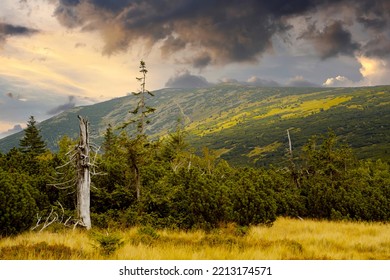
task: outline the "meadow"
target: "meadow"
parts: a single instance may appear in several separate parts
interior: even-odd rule
[[[278,218],[272,226],[261,226],[242,228],[230,224],[222,226],[209,232],[198,230],[185,231],[179,230],[157,230],[146,227],[137,227],[121,230],[92,230],[88,232],[84,230],[52,227],[40,232],[30,231],[11,237],[0,238],[0,259],[7,260],[11,259],[20,260],[150,260],[254,260],[258,259],[275,260],[386,260],[390,259],[390,224],[386,223],[347,222],[304,220],[285,218]]]

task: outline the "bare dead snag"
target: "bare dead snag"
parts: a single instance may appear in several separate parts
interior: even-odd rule
[[[87,230],[91,229],[90,208],[90,185],[91,181],[90,172],[90,160],[89,153],[90,151],[88,130],[89,122],[81,116],[78,116],[80,123],[80,137],[79,144],[77,147],[76,165],[77,167],[77,209],[78,217],[80,220],[80,224],[86,227]]]
[[[90,199],[91,177],[93,175],[104,175],[106,174],[95,171],[98,167],[96,163],[97,159],[97,152],[100,148],[89,142],[89,124],[88,120],[78,115],[80,134],[78,144],[72,147],[72,149],[65,154],[69,159],[66,163],[56,168],[57,169],[66,169],[62,172],[56,171],[60,178],[55,179],[60,182],[47,185],[56,187],[58,189],[64,190],[69,189],[73,191],[71,193],[76,192],[76,206],[77,216],[74,220],[70,216],[63,225],[68,226],[73,223],[74,228],[79,225],[84,227],[88,230],[92,228],[90,214]],[[38,218],[37,227],[42,218]],[[60,206],[64,213],[64,210],[61,204]],[[63,217],[61,217],[61,222],[62,224]]]
[[[300,187],[300,185],[298,173],[294,162],[293,154],[292,143],[289,130],[292,128],[288,129],[287,130],[287,134],[289,145],[288,153],[288,157],[290,164],[290,168],[292,175],[294,183],[299,189]]]

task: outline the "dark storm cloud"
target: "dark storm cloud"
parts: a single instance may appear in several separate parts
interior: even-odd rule
[[[344,28],[342,22],[336,21],[330,25],[326,26],[323,31],[318,31],[315,25],[312,25],[307,32],[304,33],[300,38],[308,39],[312,41],[316,49],[319,53],[321,58],[324,59],[337,56],[341,54],[346,55],[353,55],[355,51],[360,50],[360,45],[352,40],[352,36],[350,32]]]
[[[28,36],[33,34],[39,32],[38,30],[22,26],[9,24],[0,22],[0,43],[5,42],[6,38],[10,36]]]
[[[190,60],[191,63],[194,68],[198,68],[201,69],[205,67],[212,61],[212,57],[207,52],[203,52],[194,57]]]
[[[64,104],[62,104],[48,111],[47,112],[48,115],[54,115],[67,110],[70,109],[74,108],[76,104],[75,101],[75,96],[69,96],[68,98],[68,102]]]
[[[381,57],[390,57],[390,38],[385,36],[378,36],[366,44],[364,47],[365,54],[368,56]]]
[[[200,76],[192,75],[189,71],[185,71],[185,72],[177,74],[173,77],[172,77],[166,82],[165,86],[169,88],[201,88],[208,87],[211,85],[204,77]]]
[[[347,7],[364,28],[372,30],[377,36],[389,29],[389,1],[385,0],[362,1],[342,0],[272,0],[212,0],[208,1],[190,0],[121,0],[58,0],[55,15],[62,24],[70,28],[80,28],[85,31],[95,30],[100,32],[105,43],[103,53],[109,55],[126,50],[141,39],[144,45],[149,48],[160,42],[162,57],[168,57],[185,49],[195,50],[198,55],[192,59],[187,57],[184,62],[198,68],[202,68],[210,64],[223,64],[235,62],[252,62],[257,60],[261,55],[272,47],[272,36],[277,35],[284,36],[294,27],[289,25],[288,19],[297,16],[308,16],[314,12],[321,13],[324,8],[337,5]],[[318,30],[312,26],[302,37],[314,44],[323,59],[339,55],[351,55],[362,47],[355,42],[351,32],[341,20],[328,23],[322,30]],[[370,43],[363,50],[369,52]],[[388,35],[384,38],[388,41]]]
[[[99,30],[105,42],[104,53],[110,55],[118,51],[124,51],[134,42],[141,39],[149,48],[158,42],[162,42],[161,50],[163,55],[168,56],[188,47],[198,50],[202,55],[192,62],[193,66],[201,68],[210,63],[225,63],[232,62],[253,61],[262,53],[270,47],[270,40],[273,34],[286,30],[287,24],[279,17],[284,14],[292,14],[305,9],[292,7],[288,4],[277,6],[271,5],[266,1],[229,1],[213,0],[209,1],[187,0],[179,0],[113,1],[93,0],[65,1],[58,1],[55,15],[63,25],[71,28],[80,27],[84,30]]]
[[[175,38],[174,36],[170,35],[169,35],[164,42],[164,44],[161,48],[161,52],[163,56],[163,57],[167,57],[185,48],[186,44],[186,42],[185,42],[179,38]]]

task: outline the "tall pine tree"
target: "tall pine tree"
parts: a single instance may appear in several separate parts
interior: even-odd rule
[[[27,123],[27,127],[24,131],[25,133],[24,137],[20,140],[20,144],[21,150],[24,153],[29,154],[34,156],[42,154],[46,151],[46,145],[42,138],[40,134],[40,132],[36,126],[36,122],[33,116],[29,116],[31,117]]]

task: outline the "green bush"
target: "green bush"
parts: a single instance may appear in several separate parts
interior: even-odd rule
[[[223,221],[227,221],[230,204],[228,196],[228,188],[222,183],[218,181],[211,175],[203,174],[199,169],[183,169],[174,177],[175,183],[179,188],[172,204],[174,210],[171,214],[177,219],[180,228],[200,228],[208,230],[216,227]]]
[[[110,232],[103,233],[97,232],[93,232],[90,234],[90,238],[95,242],[94,247],[100,250],[101,254],[107,256],[111,255],[112,254],[118,249],[124,245],[124,242],[122,238],[118,235],[114,233],[108,233]]]
[[[276,214],[277,208],[274,191],[262,180],[262,175],[260,172],[253,169],[244,169],[242,170],[238,170],[233,178],[230,179],[229,183],[231,188],[230,193],[231,200],[233,204],[232,209],[232,220],[242,226],[263,224],[270,225],[276,220]]]
[[[33,224],[34,218],[38,212],[37,206],[32,194],[34,191],[29,183],[29,177],[25,175],[12,173],[0,172],[0,235],[12,235],[17,234],[29,228]]]

